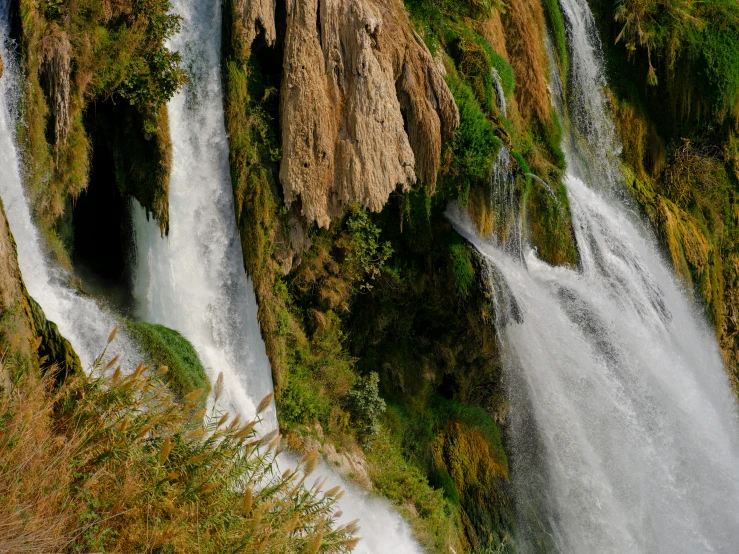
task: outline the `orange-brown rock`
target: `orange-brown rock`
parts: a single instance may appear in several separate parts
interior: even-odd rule
[[[236,13],[241,14],[241,21],[239,27],[244,33],[243,37],[247,45],[251,44],[260,31],[264,32],[264,37],[267,44],[271,46],[275,43],[276,35],[275,16],[276,4],[275,0],[235,0]]]

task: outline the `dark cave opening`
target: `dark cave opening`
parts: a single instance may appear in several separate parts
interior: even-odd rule
[[[114,153],[109,139],[110,125],[115,125],[116,106],[111,102],[91,104],[84,116],[85,126],[89,134],[92,150],[88,187],[75,201],[72,212],[73,232],[73,266],[85,289],[95,296],[102,296],[122,311],[127,312],[132,300],[131,282],[132,278],[133,235],[128,198],[121,193],[116,177]]]

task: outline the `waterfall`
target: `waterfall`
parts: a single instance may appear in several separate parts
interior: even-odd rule
[[[581,176],[587,182],[602,189],[609,189],[616,194],[620,193],[621,178],[618,159],[622,150],[610,112],[610,106],[603,92],[607,82],[603,66],[600,39],[595,21],[586,0],[560,0],[560,5],[566,22],[568,39],[570,43],[570,65],[566,104],[568,118],[578,132],[566,133],[563,146],[566,153],[569,170]],[[556,96],[563,94],[563,90],[551,51],[551,43],[547,37],[547,44],[555,103],[564,108],[565,100]]]
[[[138,314],[142,319],[166,325],[179,331],[190,340],[198,352],[212,382],[223,372],[225,387],[218,408],[253,417],[255,405],[272,390],[271,370],[257,319],[257,305],[251,281],[244,270],[241,244],[235,218],[232,187],[228,162],[228,145],[223,115],[221,69],[221,2],[217,0],[174,0],[174,10],[183,18],[182,31],[168,46],[181,53],[191,81],[168,104],[173,153],[173,162],[170,186],[170,229],[168,237],[162,239],[157,223],[147,220],[145,211],[136,201],[132,203],[137,258],[134,288]],[[340,502],[343,523],[360,518],[360,542],[355,551],[359,554],[420,553],[409,526],[386,502],[348,484],[322,465],[315,474],[327,480],[327,488],[339,483],[347,492]],[[274,405],[266,417],[266,429],[277,427]],[[290,456],[282,455],[279,461],[282,467],[295,465]]]
[[[579,268],[548,266],[527,248],[524,262],[496,244],[478,237],[468,219],[457,208],[447,214],[488,263],[511,405],[512,474],[519,517],[518,552],[524,552],[669,554],[682,553],[735,552],[739,539],[739,417],[713,332],[688,292],[678,283],[653,234],[624,202],[618,163],[620,148],[602,87],[605,83],[599,40],[586,0],[561,0],[571,43],[571,72],[565,104],[555,70],[553,74],[554,103],[569,113],[571,126],[563,144],[568,164],[566,185],[581,263]]]
[[[520,255],[522,251],[523,239],[523,219],[521,215],[519,196],[516,190],[516,176],[512,169],[512,162],[510,152],[506,145],[501,145],[495,160],[490,180],[491,189],[490,200],[490,210],[494,217],[494,229],[496,238],[505,250],[515,255]]]
[[[85,368],[89,368],[105,347],[110,333],[117,324],[116,318],[94,300],[82,295],[69,284],[69,275],[62,269],[53,265],[47,260],[42,247],[42,241],[32,219],[31,211],[23,184],[19,153],[15,141],[14,127],[17,116],[17,104],[22,94],[21,76],[17,60],[17,46],[9,37],[10,24],[9,20],[10,0],[4,0],[0,5],[0,52],[5,64],[5,70],[0,83],[0,191],[9,224],[17,246],[19,266],[29,294],[39,303],[48,319],[56,323],[60,331],[71,343]],[[141,359],[139,351],[121,331],[117,339],[108,350],[109,355],[120,355],[122,367],[135,367]]]
[[[256,404],[273,389],[271,370],[256,317],[257,307],[253,287],[244,270],[242,251],[235,216],[228,158],[228,146],[223,113],[220,62],[220,36],[221,2],[178,0],[173,3],[175,11],[182,16],[182,32],[172,39],[169,48],[180,52],[191,79],[183,91],[175,96],[168,104],[173,154],[169,199],[170,230],[168,237],[162,239],[157,223],[147,218],[145,211],[136,201],[132,201],[136,256],[134,287],[137,315],[145,320],[165,325],[181,332],[196,348],[212,384],[223,371],[226,386],[221,402],[228,411],[254,417]],[[273,407],[265,416],[268,428],[277,425]]]
[[[497,105],[501,113],[505,117],[507,117],[507,104],[504,90],[500,76],[499,72],[496,68],[492,68],[491,73],[492,75],[494,88],[496,97]]]

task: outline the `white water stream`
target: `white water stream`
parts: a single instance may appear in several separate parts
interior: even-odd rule
[[[14,125],[17,120],[17,103],[21,96],[21,78],[16,59],[16,46],[9,38],[9,18],[10,0],[1,0],[0,5],[0,53],[4,61],[5,69],[0,85],[0,193],[12,233],[16,242],[20,269],[29,293],[41,306],[47,318],[57,324],[60,331],[71,343],[79,356],[84,367],[88,369],[106,346],[108,336],[117,324],[116,319],[93,299],[81,295],[69,285],[69,274],[48,262],[44,254],[38,232],[33,222],[29,205],[23,185],[19,154],[15,141]],[[122,332],[108,350],[109,355],[120,355],[122,367],[135,367],[141,358],[137,349]]]
[[[198,352],[213,383],[222,371],[226,388],[218,406],[230,412],[253,416],[255,405],[272,390],[272,375],[257,319],[257,307],[252,285],[244,270],[241,244],[235,218],[222,99],[221,68],[221,3],[217,0],[174,0],[174,10],[183,17],[181,33],[171,41],[170,48],[180,52],[192,78],[189,84],[171,100],[168,107],[173,148],[173,164],[170,188],[170,230],[167,238],[162,239],[157,223],[147,220],[143,208],[134,202],[133,213],[137,255],[134,295],[138,303],[137,314],[146,320],[166,325],[179,331],[190,340]],[[362,554],[413,554],[422,552],[411,536],[410,527],[387,503],[349,485],[323,466],[316,474],[327,478],[327,488],[340,483],[347,491],[340,503],[344,522],[359,518],[362,538],[355,552]],[[267,413],[266,428],[276,427],[274,407]],[[293,465],[289,457],[282,457],[281,465]]]
[[[739,545],[739,418],[714,335],[687,291],[678,283],[651,233],[624,202],[616,158],[620,149],[602,87],[605,82],[598,38],[586,0],[560,0],[571,34],[572,59],[567,104],[573,129],[564,144],[569,168],[565,179],[581,263],[580,268],[552,267],[538,259],[531,248],[524,252],[525,261],[478,237],[465,215],[450,209],[450,218],[489,263],[510,394],[513,473],[519,516],[518,552],[554,551],[564,554],[659,554],[736,553]],[[555,93],[563,87],[554,81]]]
[[[168,237],[162,239],[156,221],[147,220],[145,211],[136,201],[132,201],[137,260],[134,281],[134,294],[137,314],[144,320],[165,325],[182,333],[196,348],[212,384],[223,371],[226,385],[221,402],[228,411],[254,417],[256,404],[273,389],[271,370],[256,317],[257,307],[253,288],[244,270],[241,245],[236,224],[228,160],[228,146],[223,115],[220,61],[220,38],[221,10],[219,1],[174,1],[175,11],[183,17],[182,32],[173,38],[168,47],[181,53],[184,65],[190,73],[191,81],[168,105],[173,154],[169,201],[170,229]],[[276,419],[273,407],[265,416],[269,427],[274,427]]]

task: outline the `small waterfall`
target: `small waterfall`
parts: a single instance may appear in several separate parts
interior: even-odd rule
[[[30,209],[23,185],[18,152],[15,142],[14,128],[16,116],[16,105],[22,93],[21,84],[22,77],[17,64],[17,45],[9,39],[9,20],[10,0],[3,0],[0,4],[0,52],[5,64],[5,71],[0,83],[0,191],[11,230],[16,242],[20,269],[30,295],[39,303],[48,319],[56,323],[61,333],[70,341],[85,367],[89,367],[105,348],[109,334],[117,324],[117,320],[93,299],[83,296],[69,285],[69,276],[61,269],[54,266],[45,258],[40,237],[32,218]],[[137,349],[121,331],[117,339],[108,350],[109,355],[120,355],[122,367],[136,367],[141,358]]]
[[[219,408],[253,417],[255,405],[272,390],[271,371],[257,319],[257,306],[252,284],[244,270],[241,244],[235,220],[232,187],[228,162],[228,146],[224,122],[220,62],[221,34],[221,2],[217,0],[174,0],[174,10],[183,17],[181,34],[173,39],[169,47],[180,52],[191,75],[191,82],[169,102],[170,125],[173,148],[173,166],[170,187],[170,233],[162,240],[157,223],[147,220],[144,209],[134,201],[132,206],[136,241],[137,262],[134,293],[140,317],[178,329],[196,348],[213,383],[222,370],[226,387]],[[321,465],[315,476],[327,479],[327,488],[339,484],[347,491],[340,503],[343,523],[360,518],[362,540],[354,551],[360,554],[418,554],[422,551],[413,538],[409,525],[384,501],[354,487]],[[277,422],[274,407],[267,413],[265,430],[275,428]],[[293,466],[295,462],[288,454],[279,459],[280,466]]]
[[[739,417],[715,338],[703,315],[674,276],[652,233],[622,200],[618,162],[620,147],[602,88],[605,83],[597,34],[586,0],[561,0],[571,39],[572,61],[566,106],[571,126],[563,144],[568,164],[566,185],[582,267],[549,267],[529,248],[525,253],[525,263],[498,244],[479,238],[461,210],[449,209],[448,216],[488,263],[511,403],[512,473],[519,516],[518,552],[550,551],[565,554],[654,554],[734,552],[739,541]],[[565,104],[555,70],[552,85],[555,103],[562,113]]]
[[[519,196],[516,190],[516,176],[513,170],[513,164],[510,152],[506,145],[501,145],[494,163],[491,178],[490,210],[494,217],[493,229],[499,242],[506,251],[515,255],[521,255],[523,242],[523,220],[521,214]]]
[[[600,39],[595,21],[586,0],[559,0],[566,23],[570,45],[570,65],[566,104],[568,118],[578,132],[566,134],[564,147],[569,170],[579,175],[584,181],[617,194],[621,193],[622,178],[619,169],[619,157],[622,150],[611,115],[611,108],[603,90],[607,83],[602,60]],[[550,71],[556,104],[561,102],[564,107],[564,99],[556,97],[563,91],[556,64],[551,53],[551,43],[547,37]]]
[[[496,96],[497,105],[501,113],[505,117],[507,117],[507,104],[503,87],[499,72],[496,68],[492,68],[491,72]]]

